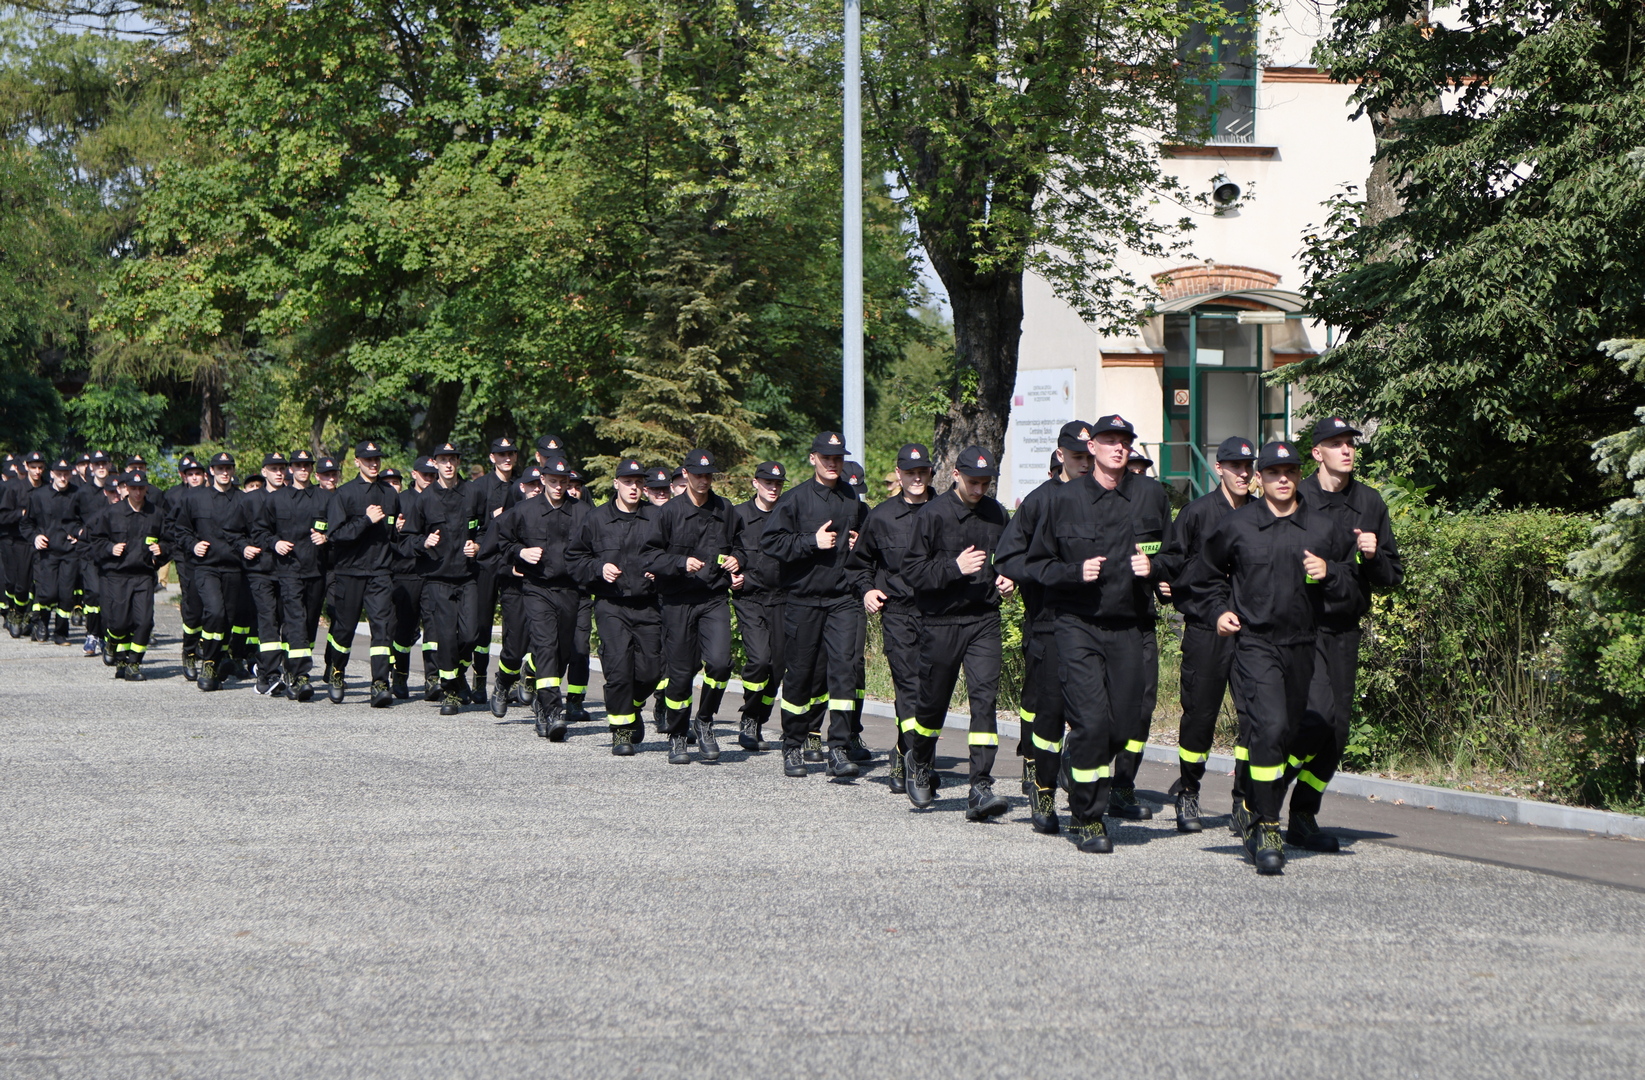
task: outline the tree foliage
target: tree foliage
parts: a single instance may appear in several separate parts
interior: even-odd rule
[[[1600,341],[1637,331],[1645,317],[1645,179],[1631,161],[1645,143],[1645,8],[1626,0],[1471,0],[1440,24],[1429,22],[1417,0],[1346,0],[1315,56],[1338,80],[1358,83],[1355,99],[1362,111],[1404,118],[1377,150],[1395,184],[1399,213],[1368,216],[1350,194],[1338,199],[1307,247],[1311,312],[1343,332],[1336,348],[1286,371],[1306,384],[1319,413],[1342,412],[1374,421],[1373,452],[1450,499],[1470,502],[1498,496],[1507,503],[1598,507],[1607,492],[1580,447],[1625,425],[1645,393],[1594,348]],[[1442,112],[1422,107],[1443,93]]]

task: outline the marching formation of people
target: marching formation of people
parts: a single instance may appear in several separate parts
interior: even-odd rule
[[[1360,630],[1373,591],[1401,581],[1401,562],[1381,496],[1353,478],[1358,430],[1341,417],[1320,421],[1312,435],[1316,471],[1304,480],[1295,444],[1228,438],[1216,451],[1216,487],[1172,515],[1168,489],[1149,475],[1129,420],[1113,415],[1063,425],[1046,480],[1012,514],[988,494],[999,474],[994,452],[975,445],[961,451],[940,486],[927,446],[902,446],[883,502],[867,507],[864,476],[836,431],[816,436],[803,478],[770,460],[754,470],[752,498],[735,505],[713,489],[720,468],[709,450],[692,450],[676,470],[620,460],[606,500],[595,499],[558,436],[538,438],[530,462],[507,437],[490,443],[488,473],[467,479],[458,447],[444,443],[400,477],[371,439],[354,447],[352,480],[333,457],[270,453],[246,476],[231,454],[181,459],[179,485],[153,493],[141,457],[114,474],[108,455],[7,457],[0,485],[0,565],[10,635],[69,645],[72,620],[84,620],[84,654],[102,657],[120,680],[143,681],[159,570],[169,562],[178,574],[184,674],[204,693],[244,677],[263,695],[344,703],[357,625],[369,628],[369,705],[382,709],[409,697],[413,653],[422,653],[422,696],[449,716],[483,702],[498,719],[521,708],[544,740],[565,741],[572,723],[586,722],[592,632],[596,631],[611,753],[630,757],[643,748],[647,707],[672,765],[720,760],[715,721],[733,674],[733,621],[743,649],[737,744],[751,753],[772,750],[765,728],[774,721],[785,776],[852,778],[875,754],[862,738],[867,615],[877,613],[894,691],[896,743],[888,749],[890,789],[925,810],[940,784],[934,753],[961,674],[969,700],[967,819],[998,818],[1011,804],[994,790],[1003,600],[1020,588],[1024,613],[1019,753],[1033,830],[1058,835],[1057,788],[1066,792],[1067,827],[1082,852],[1113,851],[1104,819],[1151,819],[1134,788],[1158,693],[1157,605],[1170,602],[1182,616],[1180,776],[1172,790],[1180,832],[1203,831],[1199,794],[1224,696],[1231,692],[1239,722],[1231,824],[1261,874],[1281,872],[1287,843],[1316,852],[1338,849],[1316,817],[1347,740]],[[317,684],[314,657],[322,616],[327,626]]]

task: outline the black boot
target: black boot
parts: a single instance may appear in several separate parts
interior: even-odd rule
[[[669,745],[668,764],[690,764],[690,757],[687,745],[687,738],[683,735],[671,735],[669,739]]]
[[[786,777],[804,777],[809,774],[803,756],[803,752],[798,748],[785,748],[783,753],[784,773]]]
[[[534,711],[537,717],[537,732],[539,736],[554,742],[564,742],[567,732],[567,727],[559,695],[548,687],[537,691],[534,697]]]
[[[1183,791],[1178,794],[1176,801],[1176,825],[1179,832],[1186,833],[1199,833],[1203,831],[1203,826],[1197,791]]]
[[[510,683],[505,681],[505,677],[500,671],[496,678],[488,703],[491,711],[495,717],[501,719],[506,718],[512,688]]]
[[[409,699],[408,673],[396,670],[391,673],[391,692],[396,699],[404,700]]]
[[[766,748],[760,732],[760,724],[745,713],[740,719],[738,735],[739,746],[744,750],[750,752],[757,752]]]
[[[1290,813],[1286,832],[1284,837],[1285,841],[1293,846],[1317,853],[1334,853],[1340,851],[1340,844],[1336,836],[1325,832],[1320,828],[1314,815],[1304,811],[1299,811],[1293,808]]]
[[[199,663],[196,652],[185,650],[182,657],[183,672],[186,679],[193,681],[197,679],[199,674]]]
[[[114,680],[124,680],[127,678],[128,670],[126,663],[122,661],[115,666],[113,674]]]
[[[820,733],[813,732],[807,734],[804,752],[804,760],[809,763],[820,763],[825,760]]]
[[[832,749],[828,752],[826,773],[829,777],[850,778],[859,776],[859,769],[856,763],[852,761],[846,747],[841,746]]]
[[[425,674],[425,686],[423,696],[425,701],[431,703],[440,702],[443,698],[444,692],[440,678],[436,675]]]
[[[1125,788],[1113,787],[1111,793],[1107,815],[1127,820],[1139,821],[1152,819],[1154,811],[1138,802],[1134,788]]]
[[[217,674],[217,665],[215,661],[206,661],[201,664],[197,682],[198,688],[203,691],[216,691],[220,689],[222,683]]]
[[[314,692],[310,677],[305,674],[292,676],[288,684],[288,698],[300,702],[307,702],[311,700]]]
[[[1009,809],[1009,802],[1005,797],[994,792],[991,780],[983,779],[972,783],[968,794],[966,816],[969,821],[982,821],[1002,815]]]
[[[931,806],[934,796],[933,774],[930,764],[922,761],[911,755],[905,758],[906,780],[906,790],[909,799],[916,808],[925,809]]]
[[[721,754],[717,738],[712,729],[712,716],[698,716],[697,725],[700,758],[705,763],[717,763]]]
[[[328,674],[327,679],[329,700],[334,704],[342,704],[345,696],[345,680],[343,670],[334,667]]]
[[[584,694],[568,694],[566,701],[566,712],[569,723],[588,723],[591,717],[584,704]]]
[[[1246,834],[1245,845],[1252,858],[1259,875],[1267,876],[1280,875],[1283,871],[1286,859],[1278,822],[1266,823],[1254,823]]]
[[[611,729],[612,741],[612,756],[634,756],[636,752],[636,739],[638,733],[635,729],[643,725],[623,725]]]
[[[1230,832],[1243,840],[1249,832],[1253,821],[1251,813],[1245,804],[1243,798],[1236,796],[1233,802],[1229,823]]]
[[[851,761],[858,763],[864,763],[872,760],[873,752],[866,745],[860,734],[853,734],[847,739],[846,752]]]
[[[1034,831],[1047,835],[1057,835],[1060,831],[1060,820],[1055,809],[1055,789],[1036,789],[1031,804],[1031,821]]]
[[[36,616],[31,625],[30,636],[32,641],[44,643],[48,637],[47,623],[44,616]]]
[[[1112,840],[1107,834],[1103,823],[1100,819],[1093,823],[1085,825],[1071,825],[1070,830],[1075,837],[1078,849],[1085,853],[1110,853],[1114,850]]]
[[[378,681],[374,680],[371,684],[369,701],[370,707],[378,709],[390,707],[393,703],[393,696],[387,681]]]
[[[1035,759],[1031,757],[1023,757],[1022,762],[1021,786],[1023,794],[1033,800],[1037,791],[1037,767]]]
[[[904,756],[900,750],[893,748],[890,753],[889,774],[891,794],[906,794],[907,788],[905,778]]]
[[[106,666],[113,666],[117,664],[119,659],[117,651],[109,646],[106,639],[101,644],[101,654],[103,662]]]
[[[448,690],[444,696],[440,711],[442,716],[450,716],[459,714],[462,706],[462,698],[453,690]]]

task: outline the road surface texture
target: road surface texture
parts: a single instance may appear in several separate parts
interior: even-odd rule
[[[1118,852],[1096,857],[1030,831],[1023,799],[997,824],[963,820],[963,737],[943,749],[947,785],[932,812],[887,793],[883,759],[855,784],[783,778],[778,755],[727,750],[718,766],[668,766],[654,736],[637,758],[612,758],[599,722],[555,746],[478,708],[449,719],[419,700],[371,711],[357,686],[343,707],[258,698],[245,682],[208,696],[181,682],[172,606],[162,605],[162,638],[146,685],[120,683],[77,649],[0,639],[4,842],[0,873],[0,1077],[921,1077],[1642,1077],[1645,1066],[1645,843],[1547,833],[1338,798],[1324,816],[1351,838],[1339,856],[1294,856],[1282,878],[1258,878],[1224,827],[1181,837],[1168,816],[1117,831]],[[1158,803],[1171,773],[1151,765],[1142,777]],[[1225,810],[1225,785],[1207,796],[1207,809]],[[869,740],[883,749],[890,730],[874,723]]]

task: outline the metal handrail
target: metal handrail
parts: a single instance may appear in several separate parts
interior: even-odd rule
[[[1210,463],[1199,446],[1191,442],[1162,442],[1158,444],[1161,448],[1186,448],[1189,453],[1189,467],[1185,470],[1172,468],[1168,470],[1162,467],[1160,475],[1162,480],[1179,479],[1187,479],[1195,497],[1201,496],[1216,486],[1215,473]]]

